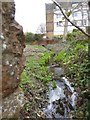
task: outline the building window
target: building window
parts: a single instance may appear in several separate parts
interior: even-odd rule
[[[59,27],[60,26],[58,21],[57,23],[56,21],[56,26]]]
[[[58,22],[56,22],[56,26],[58,27],[62,27],[64,25],[62,23]]]
[[[77,17],[77,12],[75,12],[71,15],[74,17]]]
[[[80,20],[78,21],[77,22],[77,26],[82,26],[82,21]]]
[[[83,20],[83,26],[86,26],[87,25],[87,21],[85,20]]]
[[[84,11],[82,12],[83,18],[86,17],[87,17],[87,11]]]
[[[62,14],[57,14],[56,16],[57,18],[61,18]]]
[[[76,26],[77,25],[77,21],[73,20],[73,22]]]

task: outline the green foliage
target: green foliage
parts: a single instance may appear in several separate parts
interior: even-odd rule
[[[43,38],[42,34],[34,34],[34,40],[40,41],[38,40],[43,40]]]
[[[46,66],[40,65],[40,61],[36,59],[37,58],[33,56],[29,58],[28,57],[27,66],[27,71],[29,72],[30,76],[32,76],[36,78],[37,80],[41,80],[46,86],[51,80],[51,73],[49,73],[48,68]],[[43,58],[42,57],[42,59],[43,59]]]
[[[29,112],[31,107],[31,106],[30,102],[26,102],[28,103],[25,103],[23,107],[24,111],[25,111]]]
[[[65,14],[69,17],[72,13],[71,9],[70,11]]]
[[[63,65],[65,68],[66,75],[70,78],[75,80],[74,83],[75,81],[75,86],[76,86],[80,85],[78,86],[82,88],[86,85],[87,85],[87,74],[85,74],[89,71],[89,67],[88,69],[87,67],[89,63],[88,64],[87,49],[87,45],[88,47],[87,42],[85,45],[85,43],[83,44],[82,42],[74,43],[76,42],[72,43],[71,44],[68,50],[67,51],[63,51],[59,52],[57,56],[55,56],[54,60],[57,61],[61,61],[59,62],[63,63]]]
[[[34,34],[30,32],[27,32],[25,35],[26,42],[29,43],[34,40]]]
[[[68,49],[61,51],[54,57],[54,61],[59,63],[59,64],[65,68],[65,72],[66,76],[70,78],[72,82],[73,87],[77,89],[78,88],[82,91],[78,93],[80,97],[83,101],[83,103],[80,108],[80,106],[78,107],[77,105],[77,108],[75,116],[79,117],[83,116],[81,117],[87,117],[87,112],[88,114],[90,110],[88,106],[88,111],[87,108],[88,105],[89,107],[90,103],[87,105],[87,100],[89,95],[90,89],[89,91],[88,86],[90,86],[90,60],[88,58],[88,40],[82,33],[77,30],[73,30],[73,32],[72,33],[68,33],[67,38],[68,42],[70,43],[70,47],[69,45]],[[87,91],[88,89],[88,93]]]
[[[25,85],[29,85],[29,87],[32,87],[33,86],[33,82],[32,79],[36,79],[41,82],[45,85],[49,85],[49,82],[53,79],[51,78],[52,74],[53,73],[50,73],[46,65],[46,64],[51,57],[54,53],[52,52],[47,53],[49,52],[45,52],[42,56],[40,55],[42,57],[37,57],[34,55],[31,56],[27,58],[26,64],[26,68],[25,69],[21,75],[21,78],[20,87],[24,88]],[[43,47],[35,46],[35,49],[41,50],[42,48]],[[24,90],[25,92],[25,89]]]
[[[77,35],[81,32],[75,32],[77,31],[70,33],[67,34],[67,38],[65,38],[69,41],[72,41],[76,39]]]
[[[75,32],[81,32],[77,29],[73,29],[72,33]]]
[[[55,54],[52,50],[51,52],[45,52],[40,59],[39,62],[40,65],[44,65],[44,66],[48,64],[50,60],[51,58],[52,60],[52,56]]]
[[[63,35],[54,35],[53,39],[58,40],[62,40],[63,39]]]
[[[51,74],[49,72],[47,67],[42,66],[38,66],[37,70],[34,74],[33,72],[33,75],[36,79],[41,80],[45,85],[49,85],[48,84],[51,80]]]
[[[52,83],[52,87],[53,89],[57,88],[56,81],[54,79]]]
[[[88,39],[83,33],[76,29],[74,29],[72,33],[68,33],[67,35],[67,39],[66,37],[67,41],[80,41],[85,40],[86,41]]]
[[[65,51],[63,51],[59,52],[54,58],[54,61],[61,61],[65,58],[66,54]]]
[[[38,41],[39,40],[43,40],[43,35],[41,34],[36,34],[29,32],[28,31],[25,35],[26,42],[29,43],[36,40]]]
[[[24,70],[21,75],[21,78],[20,87],[24,87],[22,86],[26,84],[31,84],[31,82],[28,74],[26,70]]]

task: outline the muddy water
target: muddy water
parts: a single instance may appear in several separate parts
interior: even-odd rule
[[[69,81],[70,80],[68,80],[64,77],[63,77],[58,80],[56,80],[56,86],[58,86],[54,89],[53,90],[52,83],[51,81],[49,88],[49,92],[47,93],[48,95],[49,101],[47,107],[43,109],[44,112],[46,116],[46,118],[67,118],[69,117],[70,119],[71,112],[75,110],[76,109],[77,93],[75,92],[73,87],[71,87],[71,85]],[[55,69],[57,74],[60,75],[57,72],[58,71],[59,72],[62,70],[60,68],[57,70]],[[61,72],[60,74],[61,75]]]

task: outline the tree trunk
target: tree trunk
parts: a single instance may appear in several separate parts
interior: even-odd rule
[[[66,41],[67,32],[68,28],[68,23],[67,19],[65,19],[64,30],[63,37],[63,41]],[[68,10],[67,8],[65,11],[65,14]]]

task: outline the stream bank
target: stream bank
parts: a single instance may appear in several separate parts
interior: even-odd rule
[[[26,102],[24,106],[21,110],[21,115],[20,115],[22,119],[27,118],[65,118],[67,117],[72,118],[72,116],[71,114],[75,108],[76,100],[76,94],[74,90],[71,86],[68,80],[64,77],[61,76],[64,76],[64,69],[61,68],[61,67],[54,65],[52,67],[51,62],[50,64],[51,66],[45,66],[47,67],[39,66],[39,64],[38,64],[44,52],[50,52],[45,47],[37,46],[30,46],[30,49],[29,46],[25,52],[25,54],[27,59],[26,63],[26,67],[23,76],[22,74],[22,78],[25,78],[25,82],[24,80],[22,80],[21,88],[24,90],[25,98]],[[57,87],[53,89],[52,87],[53,81],[55,82],[56,86]],[[25,84],[26,78],[27,80],[27,82]],[[49,84],[45,85],[45,82]]]
[[[30,94],[29,92],[27,96],[26,94],[28,90],[27,91],[23,84],[23,89],[25,88],[26,91],[25,94],[29,104],[28,104],[22,112],[26,112],[24,114],[26,118],[28,117],[37,118],[39,117],[44,118],[46,117],[44,113],[45,112],[44,110],[47,110],[49,102],[49,96],[47,93],[55,90],[50,89],[51,87],[49,86],[52,84],[52,88],[56,88],[56,86],[61,87],[57,85],[57,81],[62,82],[63,85],[66,86],[61,80],[62,77],[65,77],[66,80],[66,77],[71,84],[69,85],[75,88],[74,92],[78,93],[77,101],[76,110],[70,112],[70,118],[84,119],[85,120],[86,119],[88,114],[90,114],[88,111],[87,104],[88,99],[90,99],[90,87],[88,87],[88,83],[90,79],[90,63],[88,60],[88,41],[86,37],[80,32],[75,30],[71,33],[68,33],[67,37],[67,41],[65,42],[60,41],[60,44],[49,45],[42,47],[38,46],[32,46],[28,45],[25,53],[28,59],[29,57],[31,58],[27,60],[27,63],[26,68],[23,75],[22,74],[23,82],[20,82],[25,84],[27,80],[27,82],[29,87],[27,88],[32,91],[31,93],[34,93],[36,90],[36,92],[35,96],[38,95],[38,91],[37,86],[40,86],[39,89],[44,89],[40,91],[46,90],[40,94],[42,95],[39,95],[39,98],[44,98],[40,100],[43,101],[43,99],[47,101],[39,110],[37,102],[38,103],[34,98],[36,97],[30,97]],[[58,69],[59,71],[62,69],[60,68],[64,68],[64,73],[66,73],[62,75],[57,77],[58,73]],[[29,102],[28,96],[31,98],[33,99],[32,102]],[[49,69],[51,66],[51,69],[53,65],[53,68],[51,72],[46,69]],[[55,106],[59,101],[60,104],[61,100],[57,100],[57,102],[55,102]],[[57,75],[53,74],[50,73],[52,73],[55,72],[56,70]],[[67,95],[72,96],[73,92],[72,95],[71,93]],[[52,81],[52,83],[50,84],[49,85],[50,81]],[[70,90],[69,87],[66,87],[66,88]],[[37,106],[33,108],[32,106]],[[59,76],[60,74],[61,72],[59,72]],[[61,103],[61,106],[63,106],[63,105]],[[63,111],[64,111],[63,107],[62,108]],[[46,85],[44,84],[49,83]],[[43,110],[43,108],[44,108],[46,109]],[[64,113],[64,112],[61,113],[65,114]],[[65,94],[66,95],[67,91]],[[26,111],[27,108],[27,113]]]

